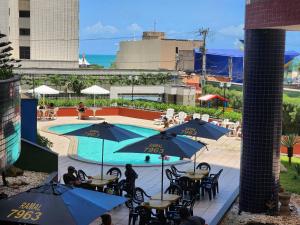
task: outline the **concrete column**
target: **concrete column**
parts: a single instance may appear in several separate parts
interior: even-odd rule
[[[282,109],[283,80],[284,68],[285,31],[273,29],[261,29],[259,30],[246,30],[245,41],[245,59],[244,82],[243,131],[243,143],[241,160],[240,189],[240,210],[255,213],[267,212],[267,202],[273,201],[276,206],[278,205],[278,193],[280,166],[279,167]]]

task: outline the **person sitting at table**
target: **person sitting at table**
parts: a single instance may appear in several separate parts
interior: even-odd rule
[[[54,103],[50,103],[48,106],[47,104],[48,114],[49,119],[52,119],[54,116],[54,110],[55,106]]]
[[[114,225],[112,223],[112,219],[110,214],[103,214],[101,217],[102,221],[101,225]]]
[[[185,207],[184,207],[180,209],[179,212],[180,217],[181,221],[180,225],[208,225],[204,222],[206,221],[202,218],[197,216],[191,216],[189,210]]]
[[[63,175],[63,179],[65,184],[68,185],[78,187],[94,190],[94,188],[88,183],[91,181],[89,181],[86,183],[84,183],[77,177],[76,170],[73,166],[69,166],[68,168],[68,172]]]
[[[85,114],[86,108],[83,103],[84,102],[79,102],[77,109],[78,113],[78,119],[82,119],[83,117],[84,112]]]
[[[135,181],[138,177],[137,173],[133,170],[132,165],[133,164],[126,164],[125,169],[126,167],[125,175],[126,179],[125,180],[125,191],[126,191],[128,196],[133,196],[135,187]]]

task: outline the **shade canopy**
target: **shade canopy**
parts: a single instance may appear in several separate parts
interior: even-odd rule
[[[151,136],[145,139],[135,143],[129,145],[115,152],[126,152],[143,153],[156,154],[160,154],[162,159],[161,184],[161,200],[163,200],[163,184],[164,162],[164,156],[168,155],[173,156],[188,158],[192,157],[198,151],[205,146],[205,145],[200,142],[197,142],[185,137],[183,137],[163,131],[159,134]]]
[[[35,93],[43,95],[46,95],[59,94],[59,91],[47,86],[48,85],[42,85],[34,89],[28,90],[27,93]]]
[[[224,135],[230,131],[229,129],[215,125],[211,123],[195,118],[185,123],[176,126],[170,127],[172,128],[167,129],[167,132],[175,133],[181,135],[185,135],[189,136],[200,137],[210,139],[217,140]]]
[[[160,134],[154,135],[147,138],[138,142],[131,144],[115,152],[127,152],[142,153],[157,154],[174,156],[188,158],[192,157],[195,153],[201,149],[205,145],[200,142],[193,141],[193,140],[188,138],[165,132],[161,132]]]
[[[227,99],[223,97],[218,95],[208,94],[209,95],[205,95],[198,98],[200,101],[210,101],[214,99],[218,99],[222,101],[228,102],[228,99]]]
[[[107,123],[108,122],[103,122],[101,123],[93,124],[89,126],[76,130],[66,133],[63,135],[80,136],[91,137],[95,138],[102,139],[119,142],[122,141],[129,139],[138,138],[143,137],[140,135],[135,133],[128,130],[122,128],[113,124]]]
[[[102,150],[101,165],[101,178],[103,178],[103,174],[104,154],[104,140],[116,141],[117,142],[123,141],[129,139],[138,138],[143,137],[140,135],[135,133],[117,126],[106,122],[101,122],[103,123],[93,124],[87,127],[82,128],[77,130],[66,133],[63,135],[79,136],[90,137],[95,138],[102,139],[102,147],[101,152]]]
[[[81,93],[86,94],[101,95],[107,94],[111,93],[107,90],[103,88],[96,85],[94,85],[92,86],[82,90]]]
[[[22,224],[31,224],[50,225],[57,224],[80,225],[87,225],[103,214],[122,204],[128,200],[126,198],[94,191],[78,188],[74,188],[59,184],[45,184],[45,185],[30,190],[0,201],[0,223],[11,222]]]

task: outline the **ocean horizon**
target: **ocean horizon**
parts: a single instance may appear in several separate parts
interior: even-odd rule
[[[104,66],[104,68],[110,68],[111,64],[115,62],[116,58],[116,55],[102,55],[90,54],[86,54],[85,56],[87,61],[91,64],[94,64]],[[82,58],[82,54],[80,54],[79,57]]]

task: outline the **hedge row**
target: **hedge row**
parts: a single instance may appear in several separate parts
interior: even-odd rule
[[[232,121],[241,121],[241,113],[235,112],[225,112],[223,117],[223,113],[222,109],[211,108],[207,108],[195,106],[188,106],[172,104],[155,102],[137,100],[133,101],[121,99],[96,99],[96,105],[102,107],[115,106],[128,107],[144,109],[151,110],[165,111],[169,108],[173,108],[177,113],[183,111],[189,114],[197,113],[204,114],[208,114],[214,118],[222,119],[226,118]],[[71,98],[73,99],[46,99],[46,103],[53,102],[55,106],[62,107],[72,107],[77,106],[81,100],[86,106],[93,106],[95,100],[91,99],[84,99],[76,98],[78,99]]]

